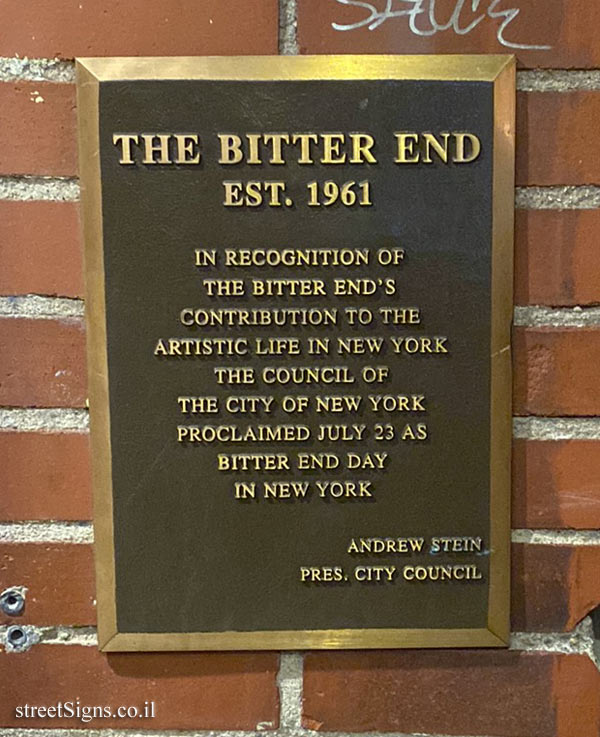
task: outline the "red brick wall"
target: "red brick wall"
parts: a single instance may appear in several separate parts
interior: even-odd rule
[[[591,614],[600,603],[600,197],[600,43],[600,4],[595,0],[482,0],[477,11],[465,2],[456,27],[434,33],[421,16],[413,32],[407,16],[386,19],[375,29],[336,30],[331,24],[356,24],[386,5],[384,0],[361,3],[333,0],[207,0],[4,0],[0,5],[0,311],[0,447],[2,487],[0,498],[0,589],[26,587],[26,610],[19,616],[0,615],[0,625],[22,625],[34,645],[20,653],[0,651],[0,728],[89,728],[277,731],[284,737],[306,731],[514,737],[597,737],[600,733],[600,675],[593,659]],[[277,54],[295,53],[517,53],[519,61],[516,268],[513,511],[512,649],[505,651],[472,650],[317,653],[279,657],[279,653],[157,654],[101,655],[94,645],[95,605],[90,520],[89,453],[86,429],[86,378],[75,134],[75,108],[71,61],[75,55]],[[112,722],[15,718],[16,704],[49,704],[78,697],[82,704],[157,703],[155,720]],[[437,0],[435,13],[439,26],[450,20],[456,0]],[[502,28],[507,8],[520,12]],[[505,43],[551,48],[508,48]],[[397,1],[395,10],[418,4]]]

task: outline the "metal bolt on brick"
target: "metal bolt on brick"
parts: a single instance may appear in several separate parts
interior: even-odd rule
[[[14,587],[4,590],[0,595],[0,608],[3,613],[9,616],[17,616],[23,613],[25,605],[25,597],[24,590]]]
[[[29,641],[30,638],[27,629],[20,626],[14,625],[9,627],[6,632],[6,637],[7,649],[14,651],[23,651],[28,649]]]

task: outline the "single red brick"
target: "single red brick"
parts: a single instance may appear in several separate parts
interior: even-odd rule
[[[77,203],[70,202],[20,201],[0,201],[0,279],[0,295],[34,294],[79,297],[83,295],[82,254]]]
[[[600,331],[596,328],[515,328],[514,333],[514,407],[516,415],[583,416],[600,414]]]
[[[598,573],[600,569],[600,549],[596,546],[578,546],[573,549],[569,573],[569,619],[567,623],[567,629],[573,627],[582,619],[600,605],[600,577]]]
[[[458,4],[455,0],[407,4],[392,2],[390,8],[399,15],[387,19],[369,30],[369,17],[374,21],[387,7],[386,1],[356,2],[352,0],[302,0],[298,5],[299,41],[302,53],[317,54],[327,53],[432,54],[515,53],[521,67],[572,68],[598,67],[600,59],[596,30],[600,24],[600,7],[595,0],[531,0],[518,6],[516,17],[507,22],[507,14],[516,4],[504,5],[501,11],[494,2]],[[432,34],[433,27],[429,20],[430,9],[438,25],[449,25],[456,8],[461,8],[458,22],[459,34],[452,27]],[[364,24],[353,30],[337,30],[333,24],[344,26]],[[420,13],[411,25],[409,14],[413,9]],[[523,49],[518,45],[550,47]]]
[[[0,56],[57,57],[71,59],[77,56],[185,56],[227,54],[276,54],[278,46],[278,0],[244,0],[243,6],[236,0],[161,0],[95,0],[89,3],[78,0],[55,0],[51,3],[24,3],[19,0],[3,0],[0,22],[3,31],[0,37]]]
[[[86,373],[85,340],[83,321],[79,319],[51,320],[44,319],[0,318],[0,405],[34,407],[83,407],[86,399]]]
[[[0,432],[0,456],[3,460],[2,477],[3,493],[0,497],[0,521],[29,520],[89,520],[92,514],[91,501],[89,455],[89,435],[79,433],[27,433],[10,432]]]
[[[512,592],[511,627],[513,631],[532,631],[537,632],[570,631],[600,603],[600,577],[596,574],[600,567],[600,548],[595,546],[523,545],[512,545]]]
[[[465,650],[407,650],[308,654],[305,660],[303,722],[306,727],[324,731],[420,733],[455,735],[473,734],[508,737],[597,737],[600,724],[600,672],[586,655],[564,655],[536,652]]]
[[[38,175],[67,176],[77,174],[76,137],[75,89],[73,85],[42,82],[0,82],[0,174],[9,175],[34,174]]]
[[[517,115],[516,184],[527,185],[592,184],[600,182],[600,144],[596,136],[590,135],[600,118],[600,93],[592,91],[565,92],[538,92],[518,93]]]
[[[33,624],[39,626],[60,624],[81,626],[92,625],[96,623],[94,567],[92,546],[85,544],[0,544],[0,576],[2,587],[23,586],[27,588],[24,613],[13,618],[0,614],[0,624]]]
[[[513,526],[517,528],[564,528],[589,529],[600,528],[600,440],[544,441],[518,439],[513,442],[513,477],[512,512]]]
[[[570,657],[562,657],[558,656],[555,661],[553,677],[553,701],[552,705],[556,716],[556,731],[557,737],[581,737],[600,733],[600,688],[598,682],[599,672],[591,660],[580,661],[586,656]],[[595,672],[590,672],[591,665]]]
[[[276,727],[278,720],[278,694],[276,684],[278,656],[271,653],[151,653],[101,654],[96,647],[37,645],[27,652],[15,654],[0,653],[0,689],[3,695],[0,704],[0,725],[4,727],[22,727],[25,720],[16,716],[15,708],[26,704],[52,706],[60,702],[79,701],[81,706],[106,705],[115,710],[122,705],[143,707],[145,701],[154,701],[154,719],[129,718],[117,719],[94,718],[87,722],[67,717],[52,719],[38,717],[26,720],[27,728],[136,729],[203,730],[210,729],[255,730],[259,724]]]
[[[600,250],[596,246],[600,236],[600,210],[516,210],[515,278],[515,302],[520,305],[531,304],[560,306],[587,305],[600,303]]]
[[[524,632],[529,631],[563,631],[569,616],[569,600],[568,573],[573,549],[565,546],[512,545],[511,556],[511,630]]]

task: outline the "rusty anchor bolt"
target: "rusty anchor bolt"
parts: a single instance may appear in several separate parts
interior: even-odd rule
[[[0,595],[0,608],[5,615],[12,616],[17,616],[23,613],[25,605],[25,597],[23,591],[17,588],[10,588],[3,591]]]

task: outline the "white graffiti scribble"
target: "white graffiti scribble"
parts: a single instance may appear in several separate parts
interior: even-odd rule
[[[451,30],[458,35],[467,35],[481,23],[486,20],[501,21],[496,34],[499,43],[506,48],[524,50],[550,50],[551,46],[518,43],[508,40],[505,35],[509,25],[517,19],[521,11],[517,8],[498,9],[503,0],[487,0],[488,6],[484,9],[482,0],[456,0],[453,10],[448,21],[444,23],[438,21],[436,10],[436,0],[382,0],[378,2],[368,2],[364,0],[334,0],[342,5],[363,9],[367,14],[360,20],[349,24],[332,23],[332,27],[338,31],[350,31],[365,27],[371,31],[376,29],[389,19],[403,17],[408,18],[410,32],[421,37],[430,37],[442,31]],[[470,5],[471,14],[478,14],[467,23],[464,19],[468,12],[466,5]]]

